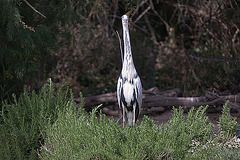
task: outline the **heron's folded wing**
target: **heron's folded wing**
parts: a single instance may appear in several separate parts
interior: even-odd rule
[[[142,86],[141,81],[139,76],[135,76],[137,77],[133,79],[135,80],[133,81],[135,86],[136,86],[137,96],[136,94],[137,101],[139,105],[139,111],[140,111],[142,104]]]
[[[119,108],[122,109],[121,105],[119,104],[121,103],[120,100],[122,88],[123,83],[122,85],[122,81],[123,82],[121,75],[120,76],[118,79],[117,88],[117,97]]]

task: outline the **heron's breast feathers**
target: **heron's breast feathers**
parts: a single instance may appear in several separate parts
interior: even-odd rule
[[[122,99],[123,97],[125,101],[127,106],[133,105],[133,104],[136,100],[136,93],[134,85],[131,83],[132,81],[128,82],[126,82],[123,84],[122,91]]]
[[[119,103],[123,103],[124,106],[127,107],[131,108],[130,110],[132,110],[132,107],[135,103],[136,106],[136,104],[141,106],[142,93],[138,93],[141,92],[142,92],[142,88],[141,84],[140,79],[136,73],[133,77],[134,78],[131,78],[125,77],[121,74],[118,81],[118,87],[117,92],[118,100],[120,108],[121,108],[121,104]]]

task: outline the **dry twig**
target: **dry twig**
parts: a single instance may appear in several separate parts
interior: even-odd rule
[[[123,55],[122,48],[121,39],[119,35],[118,31],[116,31],[119,41],[120,45],[120,49],[121,53],[122,65],[123,63]]]
[[[23,0],[27,5],[37,13],[41,15],[42,17],[46,18],[46,16],[41,13],[37,10],[28,2],[26,1],[28,0]]]

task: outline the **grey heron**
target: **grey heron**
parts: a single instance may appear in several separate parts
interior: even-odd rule
[[[129,122],[129,126],[133,126],[138,118],[139,115],[141,110],[142,102],[142,86],[140,78],[138,75],[136,70],[134,64],[131,51],[130,39],[128,25],[128,16],[123,14],[122,19],[123,32],[124,50],[124,55],[121,74],[120,75],[118,79],[117,88],[117,96],[119,108],[121,109],[123,118],[123,129],[127,121]]]

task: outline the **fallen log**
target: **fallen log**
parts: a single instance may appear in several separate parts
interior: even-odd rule
[[[106,107],[105,106],[102,110],[103,113],[107,115],[115,116],[118,117],[116,116],[121,116],[122,114],[120,110],[112,110]]]
[[[167,107],[175,106],[177,107],[182,106],[184,110],[188,110],[192,107],[206,106],[207,105],[212,106],[216,106],[225,104],[228,99],[230,103],[229,106],[230,109],[240,109],[240,95],[229,95],[227,96],[219,96],[218,98],[209,100],[205,96],[199,97],[170,97],[154,96],[150,96],[145,98],[144,101],[144,107]]]
[[[103,104],[104,106],[109,105],[117,105],[117,99],[116,92],[112,93],[108,93],[95,96],[87,97],[84,98],[84,107],[86,108],[90,108],[87,110],[90,110],[95,107],[99,105],[99,104]],[[143,99],[151,95],[166,96],[175,96],[175,97],[180,95],[181,94],[181,90],[177,88],[169,90],[162,92],[159,91],[157,87],[154,87],[147,90],[143,90]],[[80,103],[81,99],[80,98],[76,98],[75,101],[76,103]]]
[[[163,112],[169,108],[173,106],[177,107],[181,106],[187,112],[192,106],[196,107],[209,105],[211,112],[215,112],[213,111],[219,112],[219,108],[216,107],[221,107],[225,104],[228,99],[229,103],[229,108],[232,110],[237,110],[240,114],[240,95],[227,95],[221,96],[215,93],[207,92],[204,96],[196,97],[176,97],[181,95],[181,90],[178,88],[162,92],[161,92],[155,87],[148,90],[143,90],[143,102],[142,109],[146,112]],[[103,104],[102,107],[104,113],[109,114],[115,116],[120,114],[120,110],[118,109],[118,105],[117,101],[116,92],[114,93],[110,93],[89,97],[84,98],[84,107],[88,112],[100,104]],[[80,103],[80,97],[74,100],[78,103]]]

